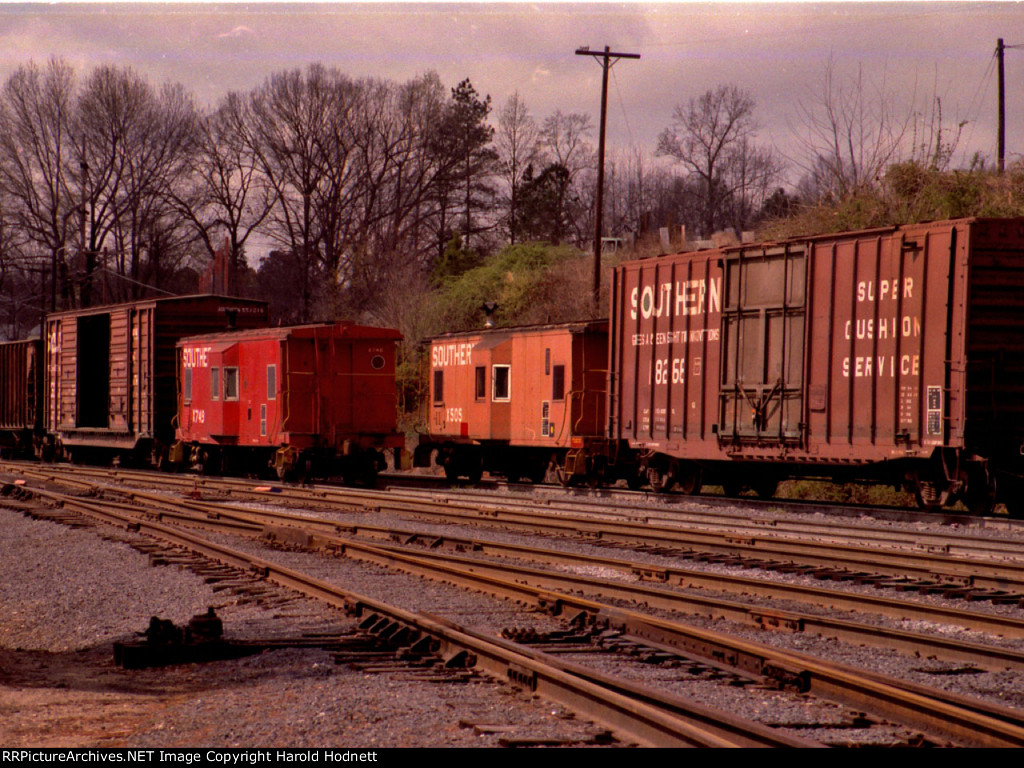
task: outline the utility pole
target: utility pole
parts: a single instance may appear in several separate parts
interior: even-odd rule
[[[1005,165],[1005,95],[1004,72],[1004,55],[1005,47],[1003,38],[998,38],[996,52],[998,72],[998,128],[997,167],[999,174],[1003,173]]]
[[[1004,55],[1006,49],[1013,49],[1024,48],[1024,45],[1006,45],[1003,38],[999,38],[997,42],[996,53],[998,76],[998,126],[997,169],[1000,174],[1004,171],[1005,163],[1005,88]]]
[[[611,66],[620,58],[639,59],[641,54],[613,52],[606,45],[603,52],[592,51],[587,47],[581,47],[575,51],[576,55],[592,56],[596,59],[600,59],[603,71],[598,156],[597,196],[596,201],[594,245],[593,288],[593,300],[595,313],[600,313],[601,261],[601,244],[603,201],[604,164],[608,73]]]

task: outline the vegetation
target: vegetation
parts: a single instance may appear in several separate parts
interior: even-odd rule
[[[105,66],[80,75],[67,61],[54,59],[22,66],[0,86],[0,319],[10,338],[24,336],[50,307],[69,308],[159,294],[216,289],[267,299],[275,320],[286,322],[342,317],[399,328],[405,337],[410,403],[422,339],[437,332],[481,326],[485,301],[497,304],[493,318],[500,326],[591,317],[591,261],[596,173],[592,116],[558,111],[537,120],[517,93],[497,108],[466,79],[449,89],[434,72],[400,83],[370,78],[356,79],[323,65],[276,73],[247,92],[231,93],[207,111],[180,84],[155,88],[132,69]],[[726,83],[677,103],[655,148],[610,149],[606,163],[605,232],[627,246],[616,258],[653,256],[697,239],[734,238],[751,229],[757,237],[778,238],[964,216],[1024,215],[1024,163],[995,174],[978,156],[961,168],[953,165],[964,124],[947,125],[937,98],[926,113],[857,73],[844,78],[834,61],[826,67],[820,90],[800,105],[795,132],[804,152],[788,161],[761,141],[755,96]]]

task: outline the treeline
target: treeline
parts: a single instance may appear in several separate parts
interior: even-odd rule
[[[287,323],[341,316],[399,327],[409,340],[479,322],[483,301],[498,301],[498,322],[557,320],[591,315],[588,256],[595,219],[596,133],[590,115],[559,112],[536,118],[517,94],[497,107],[467,79],[452,88],[431,72],[403,83],[371,78],[355,79],[321,64],[273,75],[248,92],[232,93],[205,110],[182,85],[155,86],[130,68],[100,67],[81,75],[61,59],[23,65],[0,87],[0,319],[7,337],[22,336],[38,323],[41,312],[169,293],[190,293],[209,285],[209,266],[220,252],[234,293],[268,299],[275,318]],[[937,97],[926,112],[856,75],[843,79],[829,63],[820,92],[801,105],[796,116],[799,157],[785,159],[761,139],[754,98],[735,86],[722,85],[675,105],[655,148],[610,149],[606,160],[604,230],[628,254],[651,254],[730,231],[776,237],[965,215],[1018,215],[1024,212],[1024,169],[995,174],[976,156],[963,169],[952,168],[963,124],[945,126]]]
[[[434,289],[511,244],[539,241],[585,248],[593,236],[595,171],[594,130],[590,115],[557,112],[537,120],[517,94],[498,109],[467,80],[447,88],[433,72],[403,83],[371,78],[355,79],[323,65],[275,74],[247,93],[231,93],[211,109],[200,109],[186,87],[172,84],[156,87],[131,69],[103,66],[81,75],[66,61],[22,65],[0,89],[0,286],[8,335],[18,336],[34,325],[43,310],[87,306],[148,295],[199,290],[201,274],[218,250],[225,250],[236,292],[270,298],[278,319],[292,321],[343,315],[394,322],[389,306]],[[703,170],[716,207],[736,198],[714,168],[698,169],[696,176],[666,170],[639,150],[609,154],[605,217],[608,233],[630,240],[655,227],[693,223],[693,229],[750,224],[750,204],[719,217],[700,201]],[[758,183],[742,173],[727,185]]]

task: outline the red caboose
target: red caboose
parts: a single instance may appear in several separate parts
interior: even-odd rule
[[[603,435],[606,414],[605,395],[607,368],[607,321],[595,321],[444,334],[431,340],[430,408],[429,431],[417,448],[416,465],[428,466],[430,453],[437,451],[436,460],[451,480],[461,475],[477,481],[484,470],[517,479],[523,476],[541,482],[553,458],[558,462],[573,448],[581,448],[585,439]]]
[[[370,481],[386,464],[383,449],[401,449],[405,439],[398,433],[395,383],[397,331],[347,323],[315,324],[188,337],[178,344],[179,385],[176,460],[209,467],[246,468],[255,472],[273,465],[281,478],[289,474],[345,477]]]

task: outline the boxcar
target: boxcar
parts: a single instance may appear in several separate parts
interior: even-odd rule
[[[258,472],[274,466],[279,476],[338,476],[349,480],[371,481],[385,465],[384,449],[401,450],[405,438],[397,431],[396,346],[401,337],[398,331],[344,323],[271,328],[188,337],[178,343],[179,374],[177,443],[173,458],[207,469],[244,469]]]
[[[147,463],[160,457],[173,440],[175,408],[175,344],[183,336],[236,326],[244,328],[266,325],[269,316],[265,302],[208,295],[141,300],[137,302],[61,312],[49,315],[45,320],[46,360],[44,395],[44,428],[68,454],[116,455]]]
[[[957,498],[983,512],[999,497],[1015,512],[1022,496],[1024,336],[1024,220],[964,219],[679,254],[624,263],[613,271],[609,437],[625,441],[638,457],[642,477],[661,488],[677,485],[694,492],[704,479],[736,491],[741,484],[768,495],[783,478],[817,476],[840,480],[881,480],[913,489],[924,506],[937,506]]]
[[[42,342],[38,339],[0,343],[0,444],[6,452],[19,456],[31,456],[42,433]]]
[[[538,483],[544,479],[552,460],[572,477],[576,461],[595,460],[584,444],[603,437],[606,410],[605,385],[607,374],[607,321],[564,323],[446,334],[430,340],[429,411],[429,433],[422,437],[414,459],[417,466],[428,466],[430,454],[451,479],[463,476],[476,481],[484,470],[514,479],[527,477]]]

